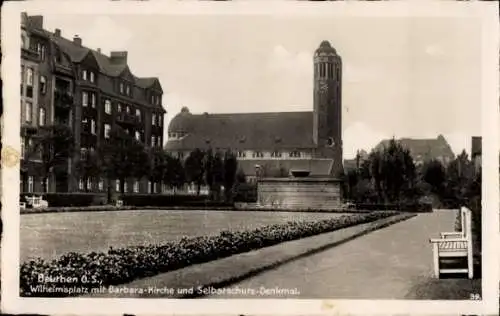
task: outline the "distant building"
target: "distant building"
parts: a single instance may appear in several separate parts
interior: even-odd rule
[[[342,171],[342,95],[342,59],[328,41],[323,41],[315,52],[314,57],[314,74],[313,111],[303,112],[256,113],[202,114],[193,114],[185,107],[172,120],[168,128],[168,141],[165,149],[185,159],[189,153],[197,148],[202,150],[211,149],[224,151],[231,150],[236,153],[243,171],[249,176],[255,175],[255,165],[281,166],[282,173],[286,175],[290,168],[297,168],[294,161],[312,158],[333,159],[333,165],[329,171],[334,176]],[[286,160],[286,163],[280,164],[276,160]],[[321,163],[321,169],[328,168]]]
[[[482,137],[478,136],[474,136],[472,137],[471,148],[471,159],[474,165],[475,172],[477,172],[480,170],[482,163]]]
[[[162,147],[164,112],[162,105],[162,88],[157,78],[142,78],[134,76],[127,64],[127,51],[113,52],[108,56],[97,49],[92,49],[84,46],[81,38],[76,35],[71,39],[64,38],[59,28],[53,33],[43,29],[43,16],[29,16],[23,13],[21,31],[21,142],[22,146],[21,181],[21,192],[41,192],[45,186],[49,191],[66,192],[83,191],[104,192],[107,186],[105,178],[82,179],[77,172],[76,163],[89,152],[93,151],[106,142],[112,129],[120,127],[140,141],[148,148]],[[75,138],[75,147],[82,149],[69,159],[67,169],[57,173],[57,178],[52,176],[47,183],[41,183],[43,178],[39,169],[41,161],[40,153],[28,157],[26,153],[33,144],[41,126],[63,124],[71,127]],[[146,192],[157,187],[144,179],[130,179],[126,186],[128,192]]]
[[[345,159],[344,162],[344,168],[345,172],[358,169],[362,166],[363,162],[368,159],[369,154],[367,151],[363,150],[359,150],[357,153],[355,158],[351,159]]]
[[[450,145],[442,135],[440,135],[435,139],[421,139],[403,138],[395,140],[401,145],[409,150],[413,158],[416,165],[420,165],[429,160],[438,160],[445,166],[449,164],[455,157]],[[390,144],[390,140],[382,140],[375,148],[375,150],[379,150]]]

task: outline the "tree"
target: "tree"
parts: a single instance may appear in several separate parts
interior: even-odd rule
[[[446,170],[446,197],[451,200],[456,204],[463,205],[466,201],[466,195],[468,184],[473,181],[474,175],[474,167],[472,163],[469,159],[468,155],[464,150],[452,161],[451,161]]]
[[[151,153],[151,159],[149,179],[151,183],[155,183],[160,182],[161,184],[165,180],[168,166],[167,165],[168,161],[167,154],[163,149],[154,149]]]
[[[224,187],[225,191],[224,191],[226,203],[232,200],[233,192],[237,178],[238,162],[236,157],[233,152],[227,151],[224,156]]]
[[[87,179],[98,178],[103,174],[104,170],[103,163],[103,159],[101,151],[92,149],[81,154],[83,154],[78,161],[76,165],[77,170],[84,183],[87,183]]]
[[[432,192],[441,196],[443,191],[446,178],[446,171],[442,163],[438,160],[432,159],[424,164],[422,170],[422,178],[426,183],[430,185]]]
[[[124,194],[124,187],[125,181],[129,178],[142,178],[150,173],[149,160],[149,156],[145,149],[144,145],[120,128],[117,128],[113,130],[112,129],[110,137],[103,145],[103,166],[108,179],[116,179],[120,180],[120,192]],[[110,180],[107,185],[111,185]]]
[[[166,169],[164,175],[164,182],[168,185],[173,188],[180,188],[185,184],[186,180],[186,173],[183,165],[180,159],[176,157],[172,157],[171,155],[166,155]]]
[[[34,140],[33,146],[27,150],[28,159],[36,157],[41,159],[40,169],[43,179],[43,190],[47,192],[46,184],[50,175],[55,175],[67,173],[68,164],[68,160],[73,156],[75,148],[74,141],[74,137],[72,131],[68,126],[55,124],[57,125],[52,125],[40,127],[39,134]]]
[[[195,149],[190,153],[185,162],[185,168],[187,179],[187,181],[191,183],[195,183],[197,187],[197,195],[201,194],[200,193],[201,187],[204,183],[205,177],[205,153],[199,149]]]

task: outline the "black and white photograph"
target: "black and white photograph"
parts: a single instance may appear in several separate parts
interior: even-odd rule
[[[498,98],[485,97],[485,93],[496,93],[485,70],[485,56],[491,56],[484,34],[489,12],[476,2],[474,10],[450,10],[446,16],[422,10],[369,11],[344,10],[339,6],[288,6],[290,13],[275,9],[246,11],[256,6],[205,5],[203,13],[195,14],[192,5],[177,4],[178,11],[156,4],[136,6],[116,2],[95,10],[80,2],[58,8],[18,4],[9,14],[18,13],[19,33],[9,38],[17,45],[18,73],[2,77],[9,96],[3,109],[2,194],[4,232],[1,258],[5,261],[5,246],[15,245],[16,289],[1,290],[16,300],[2,303],[6,312],[34,312],[30,300],[55,308],[59,299],[66,308],[98,308],[89,302],[115,302],[134,297],[151,312],[158,301],[209,311],[211,302],[230,304],[248,298],[255,311],[274,311],[284,301],[311,300],[318,312],[362,310],[356,300],[373,304],[391,301],[408,312],[431,301],[443,311],[498,312],[498,251],[491,246],[498,238],[498,187],[486,190],[483,174],[498,172],[498,161],[491,163],[490,150],[499,148],[484,131],[498,130]],[[6,228],[8,217],[19,227]],[[6,184],[15,169],[15,181]],[[390,303],[379,311],[390,311]]]

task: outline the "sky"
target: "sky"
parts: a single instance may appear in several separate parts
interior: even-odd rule
[[[78,33],[86,47],[100,48],[104,52],[127,50],[130,70],[137,76],[158,76],[164,90],[163,105],[167,111],[166,124],[185,106],[193,113],[203,113],[311,111],[313,106],[313,53],[322,40],[328,40],[343,59],[343,138],[345,158],[352,158],[358,149],[371,150],[381,139],[394,137],[435,138],[440,134],[445,136],[455,153],[465,150],[470,152],[471,137],[481,134],[481,58],[480,24],[470,18],[406,17],[340,17],[314,16],[310,17],[242,15],[237,16],[195,15],[186,16],[174,15],[96,15],[92,16],[45,14],[44,27],[50,31],[60,28],[64,37],[71,38]]]

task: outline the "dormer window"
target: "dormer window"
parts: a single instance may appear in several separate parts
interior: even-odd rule
[[[156,124],[156,115],[154,112],[152,115],[152,125],[155,126]]]
[[[126,113],[129,114],[130,114],[130,108],[127,104],[126,109]]]
[[[124,83],[122,82],[120,82],[119,87],[119,91],[122,95],[124,92]]]
[[[253,158],[263,158],[264,156],[262,152],[258,151],[257,151],[252,154]]]
[[[90,72],[90,82],[93,83],[95,82],[95,76],[94,72]]]
[[[122,107],[120,103],[118,103],[117,106],[117,112],[122,112]]]
[[[140,120],[141,117],[141,113],[140,109],[136,109],[136,117]]]
[[[130,85],[127,85],[126,88],[126,95],[129,96],[130,96],[131,93],[129,92],[131,92],[130,87]]]
[[[87,70],[82,70],[82,80],[86,81],[87,79]]]

